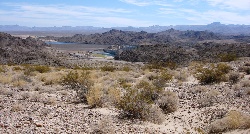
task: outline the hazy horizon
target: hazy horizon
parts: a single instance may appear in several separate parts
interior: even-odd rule
[[[31,0],[2,0],[0,3],[0,18],[1,20],[0,25],[15,25],[33,27],[40,27],[83,26],[106,27],[124,27],[128,26],[137,27],[146,27],[156,25],[164,26],[175,25],[205,25],[210,24],[213,22],[219,22],[223,24],[250,25],[250,1],[248,0],[188,0],[134,0],[108,0],[102,1],[94,0],[88,1],[70,0],[72,1],[62,0],[45,1],[39,0],[35,1]]]

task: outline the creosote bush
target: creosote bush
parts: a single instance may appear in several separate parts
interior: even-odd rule
[[[237,60],[237,58],[236,54],[230,53],[225,53],[220,55],[219,54],[219,58],[221,62],[228,62]]]
[[[218,82],[226,81],[226,74],[230,71],[231,67],[225,64],[221,63],[216,65],[212,64],[211,65],[207,67],[201,66],[196,69],[196,72],[195,77],[201,82],[199,83],[205,84],[220,83]]]
[[[88,71],[83,70],[80,75],[77,71],[71,71],[63,78],[62,83],[64,85],[76,91],[77,94],[77,98],[81,101],[86,102],[86,95],[88,92],[93,83],[92,82],[90,79],[90,72]]]

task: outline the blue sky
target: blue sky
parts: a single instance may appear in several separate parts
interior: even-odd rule
[[[241,24],[250,25],[250,0],[0,0],[0,25],[8,25],[35,26],[90,26],[107,27],[128,26],[132,26],[136,27],[158,25],[164,26],[173,25],[186,25],[209,24],[213,22],[220,22],[224,24]]]

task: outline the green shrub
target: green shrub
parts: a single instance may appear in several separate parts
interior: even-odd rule
[[[226,74],[230,71],[231,67],[225,64],[220,63],[220,64],[215,65],[213,64],[208,67],[198,67],[196,70],[196,72],[195,77],[201,82],[199,83],[205,84],[218,83],[226,80]]]
[[[220,55],[219,54],[219,58],[221,62],[226,62],[235,61],[237,58],[236,54],[229,53],[225,53]]]
[[[112,66],[104,66],[100,68],[102,72],[103,71],[108,71],[112,72],[116,70],[116,68]]]
[[[81,101],[86,102],[86,95],[88,91],[92,85],[92,83],[90,79],[90,72],[86,71],[84,71],[80,74],[76,71],[71,71],[63,78],[62,83],[62,84],[76,91],[77,95],[77,98]]]

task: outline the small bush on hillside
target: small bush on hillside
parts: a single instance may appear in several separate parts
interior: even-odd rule
[[[176,111],[178,106],[178,95],[177,97],[176,93],[169,91],[164,91],[160,96],[158,100],[157,99],[157,103],[162,110],[163,110],[163,112],[167,114],[168,113],[170,113]]]
[[[136,119],[147,120],[146,116],[149,112],[150,107],[151,109],[151,104],[154,102],[146,96],[145,95],[142,91],[137,89],[134,89],[130,88],[132,89],[127,89],[127,92],[122,97],[120,101],[117,105],[117,108],[123,111],[121,113],[123,117],[131,119]]]
[[[199,83],[205,84],[220,83],[218,82],[226,81],[226,74],[230,71],[231,67],[225,64],[221,64],[223,63],[216,65],[213,64],[208,67],[199,67],[196,69],[196,73],[195,77],[201,82]]]
[[[127,66],[124,66],[122,69],[122,71],[126,71],[127,72],[131,71],[131,68]]]
[[[50,71],[51,70],[49,66],[33,65],[35,66],[31,65],[30,65],[26,64],[28,65],[23,65],[25,69],[24,72],[25,75],[33,75],[33,72],[38,71],[36,72],[42,73],[46,73]]]
[[[102,107],[103,103],[104,103],[103,100],[104,93],[102,87],[98,86],[94,86],[88,91],[87,96],[86,94],[88,104],[92,107]]]
[[[102,72],[103,71],[107,71],[112,72],[116,70],[116,68],[112,66],[104,66],[100,68]]]
[[[165,87],[167,82],[169,82],[171,79],[172,81],[173,75],[166,71],[162,71],[159,76],[155,77],[153,81],[153,85],[158,89],[161,89]]]
[[[235,61],[237,58],[236,54],[229,53],[225,53],[220,55],[219,54],[219,58],[221,62],[226,62]]]
[[[230,73],[229,76],[229,82],[233,84],[237,83],[239,81],[240,77],[239,73]]]
[[[159,95],[159,93],[164,89],[162,88],[158,88],[150,83],[146,81],[140,81],[136,86],[136,88],[142,91],[141,93],[148,99],[146,100],[149,100],[154,101],[158,99]]]
[[[82,101],[86,101],[86,95],[88,91],[92,85],[92,81],[90,79],[90,72],[86,71],[82,71],[82,73],[80,74],[76,71],[71,71],[63,78],[62,83],[64,85],[69,87],[67,88],[70,88],[76,91],[77,95],[77,98]]]
[[[159,62],[155,61],[157,62],[152,62],[148,64],[145,66],[144,65],[144,70],[147,69],[159,69],[168,68],[172,69],[172,70],[177,68],[177,64],[174,62],[165,62],[161,61]]]
[[[205,107],[209,107],[213,105],[217,100],[217,96],[219,95],[219,92],[215,90],[212,90],[204,94],[202,94],[202,96],[198,101],[199,107],[202,107],[200,108]]]
[[[250,127],[250,115],[245,114],[237,111],[230,111],[227,116],[221,119],[215,121],[211,123],[209,127],[208,128],[208,132],[211,133],[220,133],[232,130],[239,129],[249,129]]]

